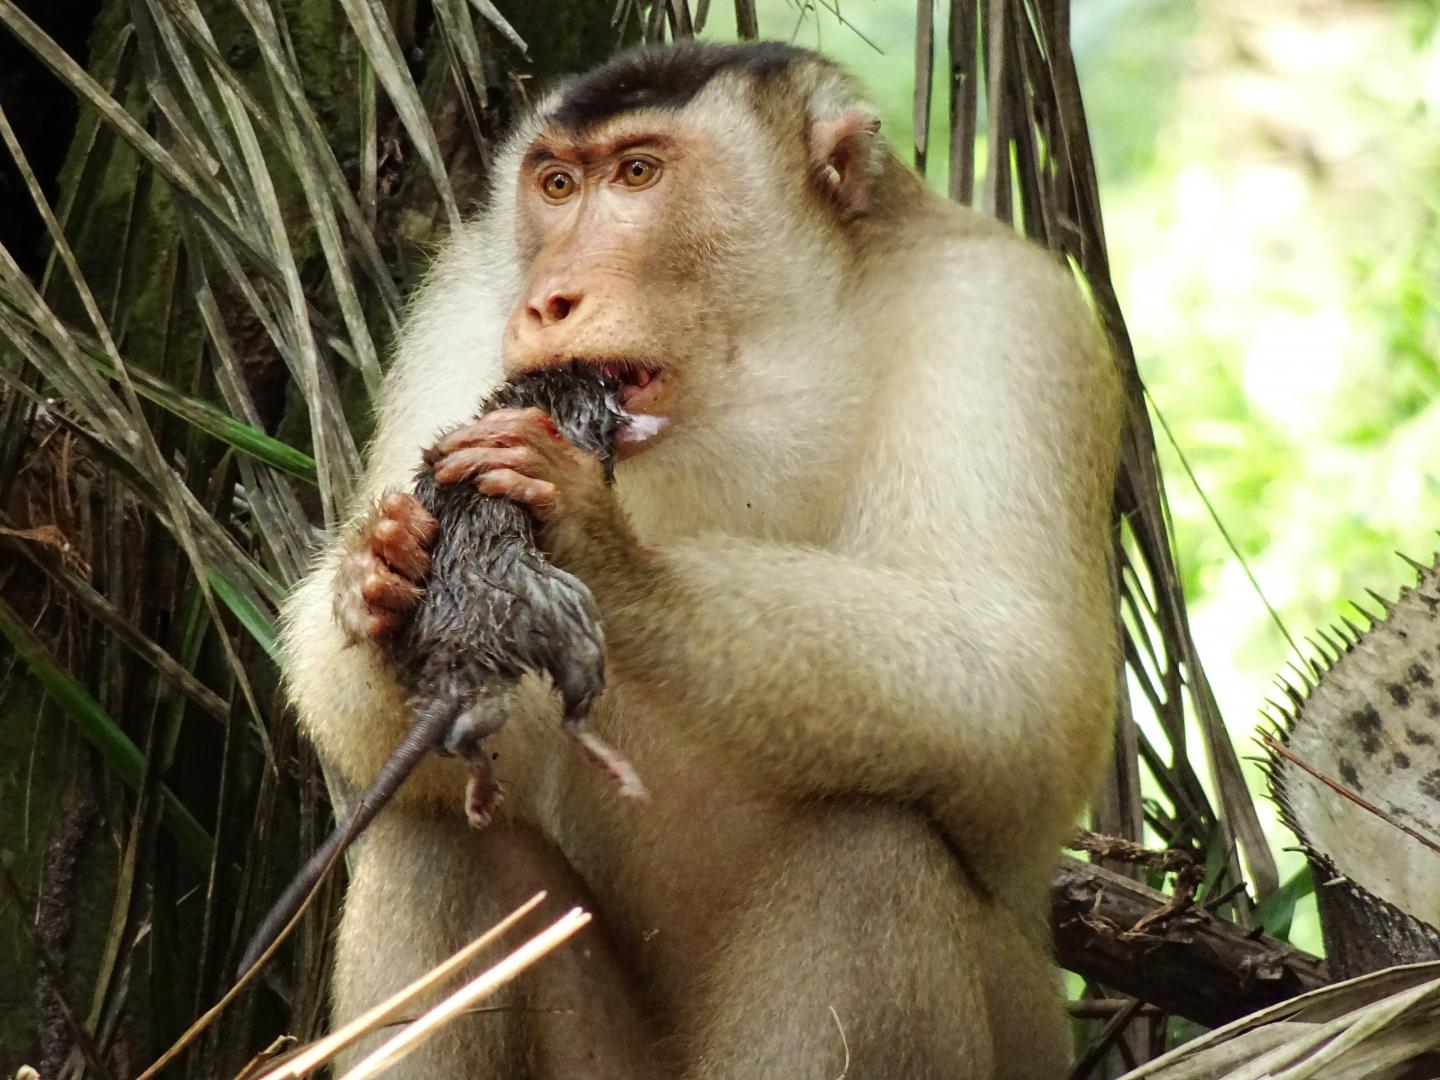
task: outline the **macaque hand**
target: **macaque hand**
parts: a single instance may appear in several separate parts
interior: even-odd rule
[[[384,495],[346,538],[345,549],[336,572],[333,614],[351,643],[367,641],[383,644],[391,640],[406,625],[421,596],[423,583],[430,569],[429,549],[438,534],[438,522],[411,493],[393,490]]]
[[[560,433],[549,416],[538,408],[496,410],[447,434],[427,455],[437,484],[473,483],[483,494],[506,497],[528,508],[537,520],[539,544],[558,565],[585,576],[585,570],[633,550],[633,539],[611,487],[605,483],[600,459],[574,446]]]

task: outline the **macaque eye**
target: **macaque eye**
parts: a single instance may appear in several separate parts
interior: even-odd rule
[[[649,158],[631,157],[623,160],[620,165],[618,178],[625,186],[638,189],[646,187],[655,182],[661,172],[659,163]]]
[[[563,169],[554,168],[546,171],[540,178],[540,184],[542,192],[547,199],[554,202],[562,201],[570,197],[575,191],[576,183],[572,175]]]

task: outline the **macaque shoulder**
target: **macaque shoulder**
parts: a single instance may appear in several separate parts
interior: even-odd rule
[[[956,423],[970,422],[954,407],[967,400],[977,410],[1059,406],[1076,397],[1119,400],[1119,383],[1114,364],[1096,318],[1076,278],[1062,261],[1001,223],[938,196],[896,223],[872,247],[861,290],[869,317],[857,321],[871,336],[870,353],[885,358],[888,376],[902,403],[943,399]]]
[[[903,291],[904,303],[888,309],[911,319],[926,315],[921,325],[958,344],[994,329],[1034,339],[1033,344],[1052,343],[1096,349],[1100,340],[1097,323],[1072,272],[1059,258],[987,215],[935,195],[897,229],[896,242],[888,245],[895,269],[881,274],[891,283],[883,292]]]
[[[390,487],[407,487],[422,451],[442,433],[473,417],[476,404],[502,379],[501,333],[519,288],[519,276],[510,262],[496,254],[506,251],[488,218],[469,223],[443,246],[411,302],[376,409],[376,425],[359,505],[366,506]]]
[[[1086,552],[1102,539],[1123,405],[1117,369],[1082,290],[1066,264],[1001,223],[936,196],[895,224],[874,265],[866,267],[873,289],[870,354],[883,360],[885,393],[877,399],[870,451],[857,474],[861,511],[844,536],[864,551],[901,551],[907,564],[920,561],[960,569],[978,560],[1054,566],[1055,547],[1076,544],[1056,521],[1082,521]]]

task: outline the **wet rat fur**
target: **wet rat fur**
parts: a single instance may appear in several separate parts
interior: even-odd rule
[[[527,673],[548,674],[563,703],[565,728],[579,747],[616,777],[624,794],[637,795],[644,791],[628,762],[584,726],[589,709],[604,687],[604,634],[591,593],[578,578],[552,565],[534,544],[534,523],[527,510],[507,499],[483,495],[469,484],[438,485],[428,453],[416,477],[415,496],[440,523],[427,584],[412,618],[393,647],[396,664],[411,677],[412,727],[328,838],[299,871],[258,928],[237,969],[242,976],[269,947],[325,873],[384,806],[428,751],[464,756],[473,774],[466,795],[466,811],[473,824],[483,827],[500,795],[481,741],[504,724],[517,682]],[[607,482],[612,479],[615,434],[631,420],[618,404],[620,382],[592,365],[570,364],[534,372],[502,385],[479,406],[478,416],[502,408],[540,407],[571,443],[601,458]]]

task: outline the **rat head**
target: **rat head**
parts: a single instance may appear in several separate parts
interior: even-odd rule
[[[511,143],[518,255],[525,280],[504,332],[504,364],[509,377],[572,360],[602,366],[623,382],[623,407],[654,422],[636,426],[632,449],[677,436],[745,396],[810,378],[796,344],[830,341],[839,330],[853,244],[850,232],[870,208],[883,157],[877,122],[844,74],[814,53],[780,44],[724,46],[690,44],[635,50],[563,86],[541,105]]]

